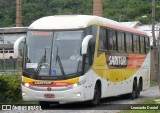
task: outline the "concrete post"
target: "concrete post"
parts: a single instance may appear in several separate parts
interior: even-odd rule
[[[102,17],[103,15],[103,9],[102,0],[94,0],[93,3],[93,15],[100,16]]]
[[[22,14],[21,11],[22,13],[21,8],[21,0],[16,0],[16,27],[21,27],[22,25]]]

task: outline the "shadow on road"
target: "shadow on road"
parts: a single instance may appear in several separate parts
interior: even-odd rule
[[[131,100],[128,96],[124,95],[120,95],[122,96],[110,97],[102,99],[101,98],[101,103],[98,105],[94,107],[92,107],[88,104],[86,103],[88,102],[69,103],[71,104],[51,104],[50,107],[42,108],[44,110],[54,110],[52,109],[57,110],[104,110],[102,109],[111,110],[117,110],[126,109],[131,106],[127,104],[120,104],[120,102],[126,100],[126,101],[130,101]],[[142,98],[144,97],[139,97]]]

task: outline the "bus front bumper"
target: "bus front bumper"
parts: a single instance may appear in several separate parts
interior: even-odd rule
[[[63,103],[67,103],[76,102],[85,101],[86,99],[86,94],[84,93],[83,86],[79,86],[79,87],[67,90],[61,91],[36,91],[26,87],[22,85],[21,88],[22,86],[22,97],[24,101],[49,101]],[[46,99],[45,95],[49,95],[50,94],[54,95],[53,97],[49,98],[47,97]]]

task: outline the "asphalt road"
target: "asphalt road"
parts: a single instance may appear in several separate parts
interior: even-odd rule
[[[125,106],[132,104],[136,104],[142,101],[160,96],[160,94],[159,87],[157,86],[153,87],[151,87],[145,91],[142,91],[140,97],[138,99],[132,100],[126,97],[127,96],[122,96],[106,98],[101,100],[101,104],[100,105],[95,107],[91,107],[86,104],[82,103],[67,104],[59,105],[52,105],[46,110],[41,111],[41,113],[73,113],[115,113],[119,112],[122,107],[123,110]],[[17,111],[0,111],[0,113],[39,113],[39,111],[19,111],[15,110]]]

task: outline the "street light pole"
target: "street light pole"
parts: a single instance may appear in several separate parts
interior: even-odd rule
[[[4,51],[4,47],[5,49],[4,44],[4,31],[3,34],[3,40],[2,38],[3,44],[3,63],[4,75],[6,70],[5,69],[5,58],[4,54],[5,56]]]
[[[157,41],[155,37],[155,0],[152,0],[152,32],[153,42],[154,56],[154,62],[156,70],[157,82],[160,81],[158,79],[160,78],[158,77],[159,75],[158,76],[159,72],[158,66],[159,68],[158,59],[158,51],[159,53],[157,46],[157,44],[160,42],[156,43]]]
[[[158,37],[158,41],[157,45],[158,49],[158,75],[157,79],[158,79],[159,90],[160,92],[160,25],[158,29],[159,29]]]

